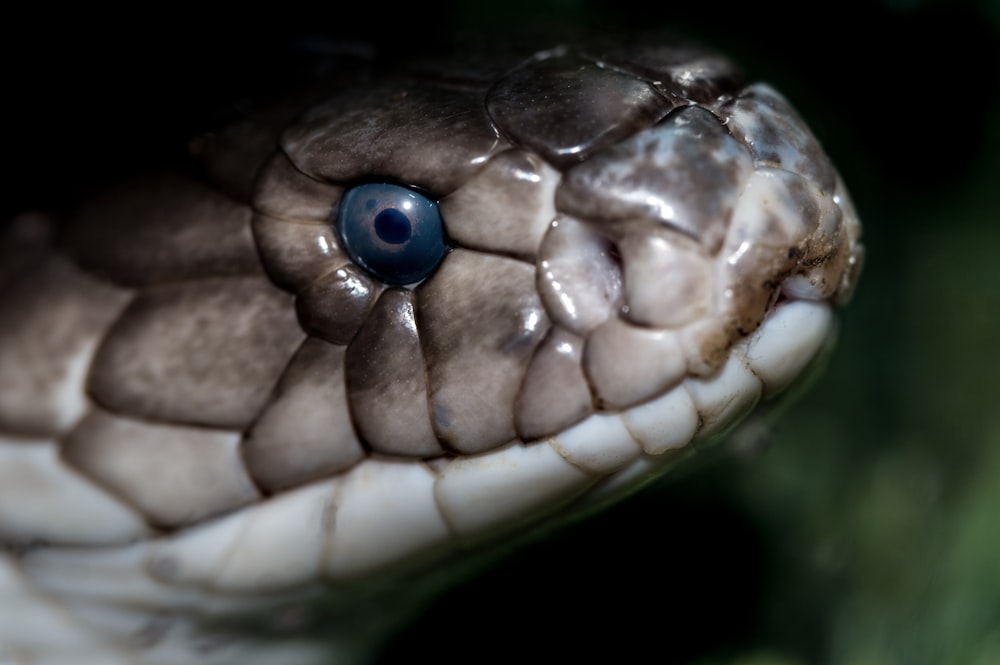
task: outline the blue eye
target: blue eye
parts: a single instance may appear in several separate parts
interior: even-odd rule
[[[375,277],[388,284],[401,285],[415,283],[427,277],[437,266],[447,251],[441,217],[436,202],[403,186],[383,183],[358,185],[346,191],[342,197],[338,219],[339,232],[345,248],[352,260]]]

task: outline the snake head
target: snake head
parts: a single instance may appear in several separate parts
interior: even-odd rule
[[[12,377],[0,390],[0,487],[12,497],[0,506],[0,540],[20,549],[17,558],[0,558],[46,594],[87,599],[144,626],[158,625],[154,644],[204,633],[204,616],[336,596],[347,617],[360,588],[387,590],[393,580],[489,540],[588,509],[661,473],[694,444],[719,438],[762,402],[777,399],[824,354],[835,333],[835,308],[849,300],[861,266],[860,226],[844,185],[812,133],[784,98],[766,84],[750,83],[728,60],[695,47],[638,42],[625,45],[568,43],[529,52],[492,52],[450,63],[424,61],[311,98],[254,140],[247,159],[210,147],[201,151],[207,176],[155,175],[116,188],[79,210],[35,274],[11,279],[0,301],[0,360]],[[44,478],[51,489],[42,503],[17,477]],[[115,644],[134,644],[107,624],[93,629]],[[235,196],[250,180],[255,182],[247,201]]]
[[[587,421],[602,422],[657,399],[689,380],[704,380],[721,372],[738,344],[756,332],[768,316],[798,301],[824,319],[825,304],[847,300],[860,266],[859,224],[839,177],[812,134],[784,98],[764,84],[749,85],[728,61],[697,49],[634,44],[602,49],[565,45],[513,59],[495,58],[471,70],[423,64],[412,75],[342,93],[313,107],[283,133],[280,150],[258,180],[254,228],[266,269],[275,281],[296,294],[300,318],[313,335],[346,348],[345,373],[349,411],[364,447],[389,455],[466,455],[548,440]],[[344,249],[342,199],[374,185],[409,188],[439,210],[446,252],[431,251],[425,278],[397,285]],[[789,381],[764,381],[754,393],[772,395]],[[370,226],[385,206],[369,196]]]

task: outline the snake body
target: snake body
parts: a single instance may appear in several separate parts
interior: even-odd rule
[[[315,663],[350,652],[335,641],[357,627],[372,589],[419,578],[434,567],[548,520],[587,511],[654,478],[699,443],[719,437],[760,404],[783,394],[828,346],[835,329],[835,307],[848,301],[861,263],[860,225],[842,182],[813,135],[784,98],[714,53],[669,42],[569,43],[520,52],[493,52],[456,62],[414,61],[395,75],[329,89],[192,143],[197,170],[143,175],[94,198],[69,219],[50,248],[24,241],[28,213],[8,232],[0,298],[0,663]],[[393,284],[353,260],[338,229],[340,207],[353,187],[381,182],[419,193],[439,208],[447,250],[428,276],[415,283]]]

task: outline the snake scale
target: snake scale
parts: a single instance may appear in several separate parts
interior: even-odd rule
[[[4,231],[0,293],[0,664],[85,663],[123,664],[324,663],[360,661],[383,599],[439,569],[551,520],[584,514],[655,479],[693,449],[728,432],[757,406],[779,397],[828,350],[836,329],[836,309],[850,298],[861,264],[860,226],[841,179],[806,125],[782,96],[713,52],[671,41],[595,41],[409,61],[390,76],[340,77],[194,140],[190,171],[141,174],[90,199],[43,243],[35,231],[51,222],[28,211]]]

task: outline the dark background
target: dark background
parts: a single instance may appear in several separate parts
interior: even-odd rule
[[[904,189],[934,187],[962,178],[984,149],[982,138],[997,95],[999,3],[902,0],[875,2],[848,1],[824,8],[730,2],[660,2],[649,8],[637,0],[554,0],[493,3],[455,0],[430,4],[373,3],[352,9],[353,17],[336,2],[313,8],[303,3],[281,3],[269,11],[224,14],[201,7],[153,4],[133,12],[27,9],[24,18],[8,23],[2,54],[8,185],[4,190],[6,207],[38,203],[48,206],[54,194],[153,163],[176,152],[193,130],[204,129],[206,118],[234,99],[275,87],[290,69],[287,45],[311,36],[377,44],[380,50],[402,55],[438,48],[471,31],[495,36],[527,27],[539,30],[577,26],[599,31],[617,29],[667,29],[726,51],[753,75],[771,81],[800,107],[844,171],[858,167],[853,184]]]
[[[5,134],[2,218],[27,207],[59,208],[96,185],[165,160],[180,160],[185,139],[234,96],[274,85],[282,46],[308,34],[371,42],[401,54],[440,45],[471,29],[500,33],[523,26],[662,27],[700,40],[733,56],[755,78],[770,81],[800,109],[842,172],[864,222],[868,264],[827,373],[773,430],[766,450],[750,456],[727,452],[692,461],[631,501],[519,552],[447,593],[386,645],[378,663],[588,661],[778,665],[817,663],[1000,663],[1000,431],[998,357],[1000,297],[1000,113],[1000,7],[997,2],[855,1],[794,6],[741,3],[548,2],[461,2],[416,6],[373,5],[349,11],[332,3],[322,10],[283,2],[265,14],[208,15],[203,7],[151,6],[128,13],[34,11],[30,17],[8,22],[2,54]]]

